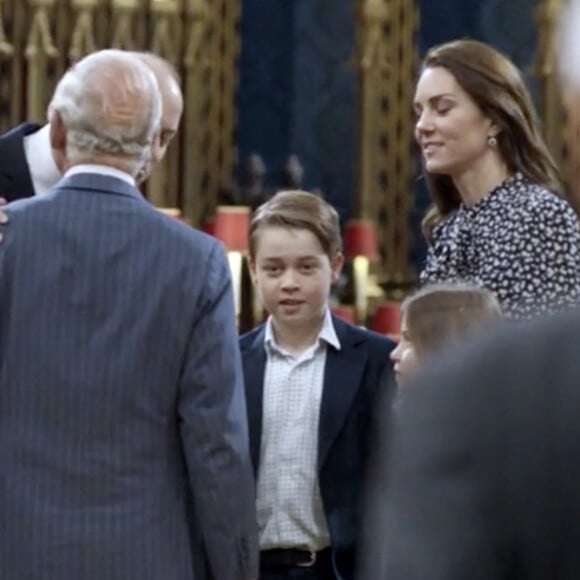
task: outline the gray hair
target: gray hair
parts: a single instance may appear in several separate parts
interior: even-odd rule
[[[148,66],[154,73],[159,83],[159,77],[162,75],[166,75],[180,85],[181,81],[180,75],[176,67],[172,63],[153,52],[145,51],[131,51],[130,54],[133,54]]]
[[[71,161],[99,155],[117,155],[135,160],[137,168],[151,157],[151,146],[155,135],[159,130],[162,111],[161,95],[154,74],[142,61],[129,53],[118,50],[108,49],[91,54],[74,65],[64,76],[58,84],[49,107],[49,118],[58,111],[67,130],[67,156]]]

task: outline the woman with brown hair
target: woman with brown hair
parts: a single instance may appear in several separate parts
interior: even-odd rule
[[[422,153],[425,176],[434,204],[424,219],[423,227],[429,246],[425,267],[421,274],[422,283],[460,280],[473,282],[487,288],[496,294],[507,317],[522,319],[576,304],[580,298],[580,229],[577,216],[570,204],[560,196],[561,184],[558,170],[545,145],[532,101],[518,70],[508,58],[486,44],[470,40],[458,40],[431,49],[424,60],[414,99],[416,118],[416,138]]]
[[[448,284],[429,285],[421,289],[404,301],[401,307],[401,336],[399,345],[390,353],[398,383],[404,382],[408,376],[412,372],[439,349],[462,341],[467,337],[481,330],[490,323],[497,322],[503,318],[501,307],[493,294],[489,291],[471,284]]]

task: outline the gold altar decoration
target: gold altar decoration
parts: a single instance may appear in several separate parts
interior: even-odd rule
[[[0,0],[0,57],[5,57],[14,55],[14,48],[12,44],[7,40],[5,29],[6,29],[5,25],[4,10],[5,0]]]
[[[94,12],[98,5],[98,0],[72,0],[71,4],[76,16],[76,20],[73,27],[68,55],[71,62],[76,61],[97,49],[97,43],[95,38],[94,25]]]
[[[150,11],[153,27],[150,51],[164,58],[177,69],[179,65],[179,53],[182,30],[180,15],[180,6],[178,0],[150,0]],[[147,183],[147,194],[152,203],[161,207],[175,207],[178,203],[177,192],[179,185],[179,164],[178,143],[174,142],[170,147],[164,160],[154,167]]]
[[[29,5],[32,11],[27,41],[24,54],[27,61],[27,117],[32,118],[44,118],[46,105],[44,95],[49,87],[48,80],[50,78],[49,65],[50,60],[56,59],[58,52],[52,35],[49,14],[55,5],[55,0],[30,0]]]
[[[240,2],[231,0],[188,0],[186,4],[186,30],[184,34],[185,50],[183,60],[185,97],[186,106],[182,128],[185,139],[185,163],[181,173],[184,217],[195,223],[214,214],[220,192],[229,189],[232,185],[235,160],[234,136],[235,122],[235,98],[237,83],[237,72],[236,63],[239,52],[239,34],[237,29],[240,16]]]
[[[239,28],[241,0],[0,0],[0,73],[5,82],[0,85],[0,131],[5,131],[24,121],[45,123],[46,108],[58,79],[70,65],[92,51],[109,47],[154,52],[171,62],[179,75],[186,106],[180,131],[169,148],[164,163],[155,169],[143,190],[153,203],[162,207],[174,207],[181,211],[185,221],[199,227],[216,209],[220,192],[232,186],[236,158],[234,140],[236,119],[237,61],[240,49]]]
[[[578,108],[576,95],[568,95],[561,82],[558,48],[558,29],[562,11],[567,5],[566,0],[543,0],[536,10],[536,20],[538,32],[538,47],[533,69],[540,86],[541,114],[546,138],[549,148],[561,170],[566,191],[577,212],[580,213],[580,112]],[[573,99],[568,102],[568,96]]]
[[[538,32],[538,42],[536,59],[532,69],[539,80],[541,108],[541,115],[543,122],[546,141],[557,164],[562,166],[564,158],[564,135],[562,129],[564,122],[564,114],[559,81],[559,76],[555,38],[555,32],[557,28],[562,0],[544,0],[536,9],[536,20]]]
[[[139,7],[139,0],[112,0],[113,27],[113,33],[111,43],[111,47],[128,50],[137,50],[137,43],[134,30],[135,18],[138,13]]]
[[[187,105],[185,108],[182,128],[185,138],[185,158],[189,161],[183,169],[181,187],[184,194],[183,205],[184,215],[191,220],[195,216],[209,217],[217,203],[211,208],[207,207],[206,184],[206,173],[210,171],[210,159],[207,153],[207,143],[211,139],[209,118],[210,100],[210,88],[208,80],[214,67],[209,41],[214,27],[212,6],[208,0],[188,0],[186,7],[187,15],[185,49],[183,60],[185,74],[184,87]]]
[[[413,140],[412,105],[416,59],[415,36],[418,20],[418,10],[413,0],[358,0],[357,62],[359,75],[360,99],[359,172],[357,204],[357,217],[374,220],[377,225],[382,262],[382,276],[386,284],[394,287],[409,283],[413,276],[410,255],[412,236],[410,218],[413,202],[412,144]]]

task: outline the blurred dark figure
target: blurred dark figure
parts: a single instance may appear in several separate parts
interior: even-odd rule
[[[303,185],[304,169],[297,155],[293,154],[288,157],[283,173],[282,186],[286,189],[294,189],[299,190],[303,189]]]
[[[365,580],[571,580],[580,579],[580,460],[580,359],[577,345],[580,332],[580,313],[517,327],[513,326],[447,356],[407,386],[398,410],[399,418],[388,456],[377,467],[378,490],[371,509],[380,511],[380,525],[369,534],[366,565],[360,577]]]

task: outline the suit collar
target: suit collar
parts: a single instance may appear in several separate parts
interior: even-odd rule
[[[56,189],[61,190],[78,190],[80,189],[100,193],[119,195],[131,197],[144,203],[148,203],[143,196],[139,189],[122,179],[109,175],[105,175],[98,173],[76,173],[65,177],[57,184]]]
[[[72,175],[83,174],[97,174],[111,177],[115,177],[124,181],[135,187],[136,183],[134,177],[125,172],[113,167],[99,164],[90,164],[79,164],[72,167],[65,173],[64,177],[71,177]]]
[[[314,347],[323,342],[339,350],[340,350],[341,346],[334,324],[334,319],[331,314],[330,309],[326,308],[321,329],[315,342],[312,346]],[[271,348],[280,352],[284,352],[284,349],[277,343],[275,335],[272,316],[269,316],[264,328],[264,341],[266,348],[270,349]]]

